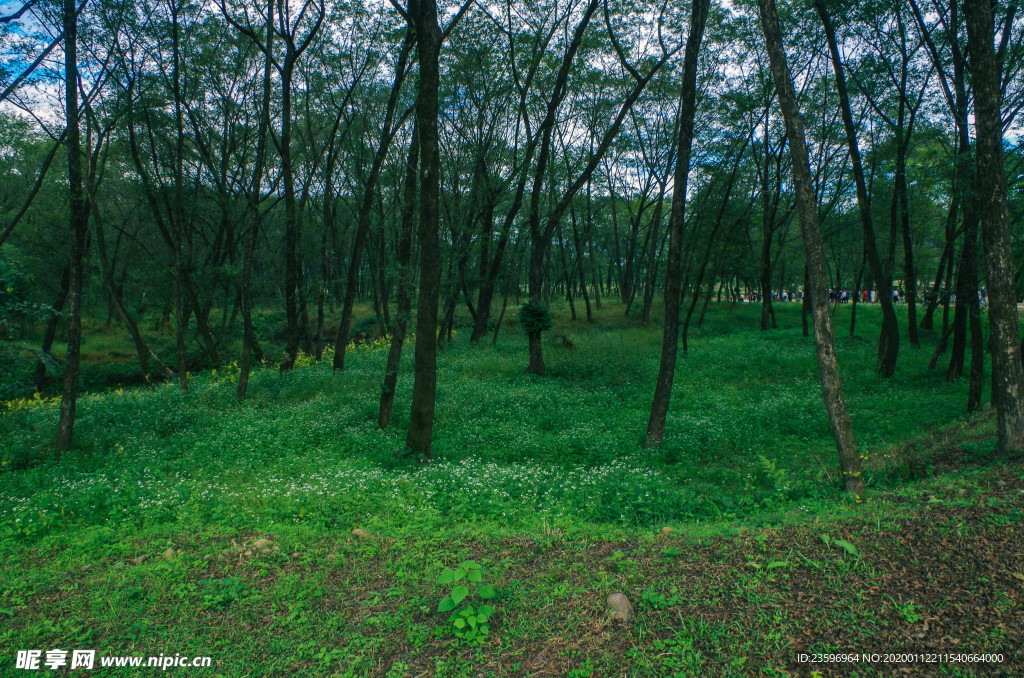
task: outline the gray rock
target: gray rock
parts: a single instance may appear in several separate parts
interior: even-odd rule
[[[257,539],[252,545],[252,549],[257,549],[265,553],[270,552],[271,550],[271,542],[267,539]]]
[[[139,565],[146,561],[150,558],[150,554],[142,554],[131,560],[135,565]]]
[[[372,534],[368,531],[364,529],[360,528],[356,528],[352,530],[351,534],[357,538],[367,540],[372,539]]]
[[[627,622],[633,619],[634,613],[634,608],[627,596],[621,593],[615,593],[609,595],[606,600],[609,610],[609,618],[613,621]]]
[[[173,548],[169,548],[164,551],[163,556],[164,560],[172,560],[176,556],[175,552]]]
[[[674,528],[667,526],[662,528],[661,527],[660,533],[664,535],[668,535],[674,532]]]

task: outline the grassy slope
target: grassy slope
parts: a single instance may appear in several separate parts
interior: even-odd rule
[[[257,373],[246,405],[233,401],[229,372],[199,376],[185,400],[170,386],[86,398],[80,410],[79,451],[41,463],[56,413],[44,406],[0,419],[0,536],[0,591],[0,673],[16,649],[70,646],[120,652],[213,654],[224,675],[487,675],[735,674],[810,669],[794,663],[797,650],[882,651],[911,646],[936,605],[948,611],[929,623],[956,633],[965,591],[913,596],[891,573],[904,566],[920,576],[931,564],[961,547],[931,542],[940,534],[982,541],[971,552],[997,554],[962,573],[986,619],[1005,614],[1012,623],[949,636],[941,651],[1003,651],[1019,667],[1021,589],[996,551],[1020,549],[1019,466],[986,467],[991,446],[991,418],[962,421],[963,384],[949,385],[924,369],[929,349],[903,352],[897,378],[888,384],[873,377],[873,312],[861,315],[861,338],[838,337],[840,360],[858,441],[870,458],[872,503],[852,507],[838,494],[829,429],[821,407],[810,342],[800,338],[798,308],[781,308],[782,331],[760,334],[752,307],[716,308],[680,365],[665,445],[653,452],[638,451],[656,367],[658,333],[605,312],[600,330],[562,322],[577,348],[548,348],[549,378],[524,377],[525,344],[510,330],[496,349],[453,348],[441,359],[434,466],[423,469],[391,456],[400,447],[410,384],[401,383],[394,431],[379,432],[374,424],[384,351],[358,351],[342,376],[321,364],[281,377],[272,369]],[[475,648],[453,638],[436,606],[445,592],[432,582],[442,570],[467,556],[486,564],[500,589],[492,641]],[[603,596],[623,590],[640,609],[635,624],[605,627]],[[280,549],[218,558],[235,541],[244,548],[262,535]],[[849,539],[862,558],[820,541],[820,532]],[[132,560],[170,547],[181,550],[171,561]],[[348,537],[353,526],[371,530],[374,540]],[[678,528],[671,536],[654,536],[666,523]],[[899,545],[914,533],[923,543]]]

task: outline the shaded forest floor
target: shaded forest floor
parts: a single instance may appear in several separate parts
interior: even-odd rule
[[[248,402],[235,403],[231,369],[197,375],[185,398],[171,385],[88,396],[81,403],[76,450],[58,459],[48,451],[56,412],[44,402],[0,416],[0,676],[25,674],[13,667],[17,649],[95,649],[101,654],[212,656],[215,668],[190,670],[189,675],[460,676],[923,675],[1018,675],[1024,671],[1024,463],[994,458],[992,413],[963,416],[965,388],[925,369],[933,336],[920,351],[904,349],[896,379],[884,383],[873,375],[874,312],[866,308],[857,337],[838,336],[838,352],[859,446],[869,458],[869,501],[855,504],[840,493],[809,340],[801,338],[796,304],[780,309],[781,330],[761,334],[754,307],[714,308],[680,366],[666,441],[657,451],[638,450],[657,364],[658,332],[606,313],[597,329],[561,321],[577,347],[547,346],[548,378],[524,377],[525,341],[510,331],[496,348],[469,349],[458,342],[441,357],[434,464],[424,468],[393,456],[402,441],[410,383],[402,380],[394,429],[381,432],[375,425],[383,351],[356,350],[342,375],[315,364],[281,377],[271,368],[255,373]],[[490,636],[480,644],[461,639],[438,604],[452,589],[435,583],[441,572],[469,558],[488,568],[482,584],[497,587]],[[878,660],[846,664],[800,662],[800,654],[878,653]],[[636,616],[626,623],[609,620],[605,598],[616,591],[630,597]],[[1001,653],[998,663],[941,656]],[[886,654],[939,654],[934,663]]]

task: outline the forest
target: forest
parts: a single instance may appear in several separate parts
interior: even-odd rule
[[[1024,12],[1015,0],[520,0],[388,0],[7,0],[0,3],[0,555],[0,675],[39,669],[183,668],[207,676],[641,676],[1014,675],[1024,671],[1024,349],[1018,313],[1024,290]]]

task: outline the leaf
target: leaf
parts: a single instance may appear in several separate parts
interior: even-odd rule
[[[454,577],[454,570],[448,569],[439,576],[436,581],[437,584],[446,585],[451,583],[455,580]]]
[[[465,628],[466,624],[466,623],[465,619],[461,618],[457,618],[454,622],[454,626],[459,629],[461,629]]]
[[[774,561],[769,563],[767,567],[768,571],[779,568],[789,567],[789,561]]]
[[[464,577],[465,577],[467,573],[466,570],[461,567],[453,571],[453,581],[458,581]]]
[[[14,615],[14,610],[12,609],[4,608],[0,608],[0,614],[4,614],[8,616],[13,617]]]
[[[438,611],[441,612],[447,612],[452,610],[456,607],[457,603],[450,596],[443,599],[439,604]]]
[[[453,589],[450,597],[453,603],[453,607],[463,601],[469,595],[469,588],[461,584]]]
[[[478,591],[479,596],[483,599],[487,599],[494,598],[496,594],[496,591],[494,587],[489,585],[485,585],[480,587]]]
[[[459,568],[467,570],[480,569],[480,566],[472,560],[466,560],[459,564]]]
[[[830,546],[832,542],[831,538],[826,534],[822,534],[820,535],[821,539],[826,546]]]
[[[837,546],[841,547],[844,551],[850,555],[855,557],[859,557],[859,552],[855,546],[851,543],[847,541],[843,540],[835,540],[834,542]]]
[[[467,580],[470,582],[478,583],[482,581],[482,574],[480,570],[476,569],[470,570],[467,574]]]
[[[482,621],[486,621],[495,613],[495,608],[492,606],[484,604],[479,607],[478,610],[479,615],[486,618]]]
[[[1012,576],[1017,579],[1021,581],[1024,581],[1024,574],[1016,573],[1012,573]],[[0,610],[1,613],[4,610]]]

